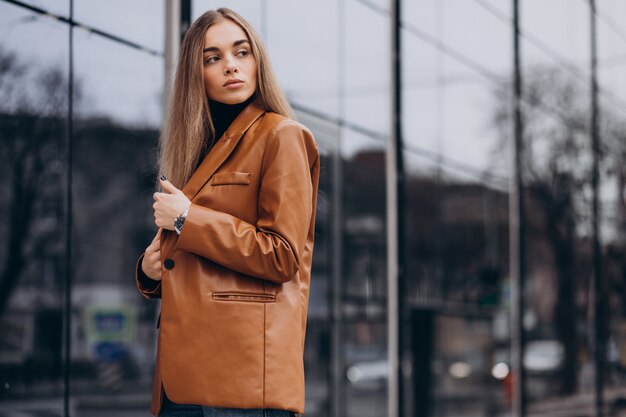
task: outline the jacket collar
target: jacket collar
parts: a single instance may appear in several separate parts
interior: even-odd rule
[[[254,122],[266,112],[261,108],[253,101],[245,107],[233,121],[222,136],[213,146],[211,150],[182,189],[183,193],[191,200],[206,183],[232,152],[246,131],[252,126]]]
[[[227,129],[220,140],[228,140],[234,138],[239,139],[251,126],[265,111],[257,105],[255,101],[252,101],[240,112]]]

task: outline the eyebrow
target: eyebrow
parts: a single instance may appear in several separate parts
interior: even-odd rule
[[[216,47],[208,47],[203,49],[203,53],[210,52],[215,52],[220,51],[220,49]],[[249,45],[249,41],[246,39],[240,39],[242,40],[238,40],[233,43],[233,47],[235,47],[244,43],[248,43]]]

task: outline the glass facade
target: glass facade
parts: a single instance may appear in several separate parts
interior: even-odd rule
[[[164,9],[164,1],[145,3],[78,2],[74,3],[76,20],[121,38],[125,43],[76,29],[74,39],[74,74],[82,95],[75,100],[73,152],[73,217],[72,350],[71,397],[76,400],[75,416],[92,416],[122,413],[148,416],[155,351],[155,320],[159,304],[138,301],[136,286],[132,278],[136,260],[125,254],[140,254],[153,235],[151,203],[158,137],[162,119]],[[109,7],[125,13],[113,14],[104,12]]]
[[[159,132],[163,119],[165,13],[167,1],[44,1],[0,2],[0,213],[0,300],[0,416],[64,415],[66,405],[70,416],[148,416],[159,303],[142,299],[133,280],[135,261],[153,236],[152,195]],[[511,416],[514,373],[511,369],[510,199],[513,133],[513,2],[486,0],[400,0],[403,199],[400,215],[403,286],[401,314],[403,415],[421,417]],[[388,340],[389,294],[387,224],[387,178],[386,153],[392,127],[391,0],[324,0],[313,2],[238,0],[227,4],[248,19],[264,39],[278,77],[301,122],[312,130],[319,144],[321,163],[316,235],[305,351],[306,417],[388,416]],[[524,302],[526,392],[529,414],[539,416],[593,409],[596,334],[593,274],[591,25],[592,10],[588,1],[520,0],[523,137],[523,170],[526,244]],[[626,393],[626,257],[626,172],[625,121],[626,7],[617,1],[597,0],[600,159],[599,220],[602,277],[606,285],[606,372],[604,395],[617,413]],[[191,20],[224,2],[191,0]],[[64,317],[71,316],[69,361],[64,357]],[[71,281],[66,281],[65,258],[71,249]],[[71,155],[72,182],[68,191],[66,177]],[[73,234],[70,250],[64,237],[68,226]],[[77,26],[69,28],[70,6]],[[71,190],[72,216],[66,206]]]
[[[64,226],[66,189],[64,184],[68,97],[68,26],[54,20],[35,15],[22,8],[3,2],[0,6],[1,25],[0,61],[0,171],[2,175],[0,213],[4,220],[0,224],[0,254],[0,408],[2,413],[26,410],[45,411],[53,415],[61,415],[63,408],[63,302],[65,289],[63,269],[65,256],[65,247],[62,240]]]
[[[58,19],[69,18],[69,2],[32,2],[33,7],[45,9],[49,16],[19,5],[0,2],[2,40],[0,46],[2,108],[1,161],[4,200],[0,206],[5,221],[1,225],[5,238],[0,242],[2,266],[0,321],[0,415],[64,415],[64,394],[69,387],[68,411],[72,416],[148,415],[154,351],[156,304],[140,303],[132,276],[137,256],[151,237],[150,202],[157,140],[162,120],[164,2],[124,3],[74,1],[74,20],[81,25],[73,29],[73,113],[69,119],[69,24]],[[72,162],[72,229],[71,283],[65,281],[66,240],[68,146],[70,142]],[[63,331],[65,314],[71,315],[69,362],[65,361]],[[70,309],[65,303],[68,288],[72,292]],[[71,142],[68,133],[71,119]]]
[[[605,258],[603,263],[608,295],[605,299],[608,312],[607,377],[607,384],[611,392],[620,392],[626,384],[626,322],[625,284],[626,259],[623,252],[626,247],[626,152],[626,116],[624,112],[626,101],[626,80],[624,73],[626,50],[626,32],[619,19],[626,10],[623,3],[602,0],[597,2],[598,13],[598,82],[601,93],[599,98],[601,113],[600,117],[601,135],[606,151],[604,155],[601,174],[602,240]],[[582,366],[589,368],[589,358],[585,358]],[[579,390],[590,389],[581,382]],[[615,401],[614,396],[607,397],[607,401]]]
[[[593,390],[592,363],[585,327],[579,327],[585,322],[587,309],[593,306],[584,295],[589,289],[592,263],[589,241],[591,228],[590,205],[583,200],[584,187],[589,194],[592,152],[589,131],[591,118],[590,85],[590,44],[589,5],[582,2],[573,5],[557,0],[547,7],[535,1],[526,1],[520,11],[523,22],[522,55],[526,86],[524,100],[527,129],[525,143],[528,148],[525,176],[529,209],[526,315],[528,391],[531,406],[551,397],[576,393],[580,389]],[[538,366],[540,355],[552,355],[553,361],[547,366]],[[551,20],[558,16],[564,25],[548,27],[541,19]],[[538,16],[533,21],[527,18],[531,15]]]
[[[416,416],[498,416],[509,408],[505,382],[492,377],[492,368],[499,363],[506,364],[509,350],[507,290],[508,280],[508,202],[509,148],[492,124],[495,112],[500,109],[494,101],[494,96],[510,97],[506,80],[512,72],[512,29],[478,2],[446,1],[433,0],[419,2],[403,1],[402,6],[402,97],[405,115],[403,120],[406,204],[403,208],[407,246],[403,248],[406,261],[406,302],[412,318],[401,327],[410,337],[409,348],[414,371],[407,384],[412,395],[405,405]],[[511,13],[505,6],[502,14]]]

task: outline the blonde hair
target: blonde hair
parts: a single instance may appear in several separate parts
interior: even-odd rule
[[[257,86],[254,99],[257,105],[267,111],[274,112],[293,119],[295,118],[293,111],[280,87],[272,69],[267,52],[259,36],[252,26],[241,16],[228,8],[206,11],[191,25],[182,42],[167,119],[160,138],[159,157],[159,173],[165,176],[177,188],[182,188],[192,175],[205,152],[216,140],[214,127],[204,86],[203,75],[203,52],[206,32],[213,25],[227,19],[237,24],[244,32],[250,42],[252,52],[257,64]]]

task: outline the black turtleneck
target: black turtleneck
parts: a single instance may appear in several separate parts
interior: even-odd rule
[[[226,104],[209,99],[209,106],[215,130],[215,137],[214,142],[220,139],[233,121],[247,105],[253,101],[255,96],[254,94],[244,102],[233,104]]]

